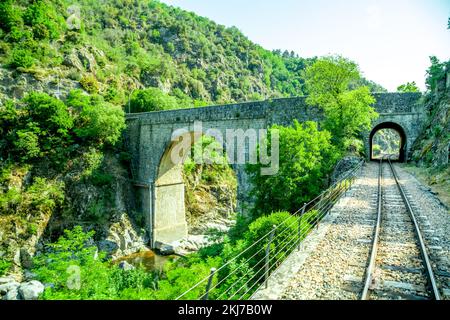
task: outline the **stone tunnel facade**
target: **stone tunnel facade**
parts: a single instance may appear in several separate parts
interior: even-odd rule
[[[171,243],[187,236],[187,228],[184,209],[184,186],[181,173],[182,167],[171,163],[169,154],[173,145],[172,136],[175,131],[185,127],[193,137],[199,134],[194,127],[194,122],[201,121],[203,132],[209,129],[217,129],[224,136],[227,129],[241,130],[256,129],[266,129],[275,124],[282,125],[291,125],[294,119],[303,122],[310,120],[319,121],[323,115],[318,108],[308,106],[304,97],[298,97],[227,105],[136,114],[127,115],[127,125],[126,140],[132,156],[131,168],[136,189],[137,203],[141,206],[137,209],[143,213],[153,246],[159,243]],[[420,94],[410,93],[401,94],[395,93],[374,94],[377,102],[374,107],[380,116],[373,124],[372,130],[363,134],[366,147],[366,154],[370,155],[370,140],[376,130],[383,128],[385,124],[394,124],[403,131],[406,140],[404,144],[406,160],[410,153],[410,148],[417,137],[426,119],[425,109],[420,103]],[[251,188],[244,165],[233,165],[238,181],[238,206],[242,211],[250,200]]]

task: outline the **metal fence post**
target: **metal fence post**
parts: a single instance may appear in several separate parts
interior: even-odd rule
[[[317,229],[319,228],[319,224],[320,222],[319,217],[322,213],[323,205],[323,200],[325,192],[327,192],[326,190],[320,197],[319,203],[318,206],[318,214],[315,228]]]
[[[301,240],[302,240],[301,237],[302,218],[305,212],[306,208],[306,204],[304,204],[302,208],[301,213],[299,217],[298,226],[298,233],[299,239],[298,246],[298,250],[300,250]]]
[[[210,274],[207,285],[205,294],[204,295],[202,298],[202,300],[208,300],[209,293],[212,283],[213,278],[216,271],[216,269],[215,268],[211,268]]]
[[[269,262],[270,254],[270,247],[273,240],[276,229],[276,225],[275,227],[274,225],[270,235],[268,244],[267,245],[265,255],[265,287],[267,290],[268,286],[268,279],[270,268]]]

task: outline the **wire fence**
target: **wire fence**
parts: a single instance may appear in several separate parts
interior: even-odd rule
[[[309,202],[304,204],[300,209],[276,225],[269,231],[252,244],[236,254],[217,269],[212,268],[209,275],[201,280],[176,298],[176,300],[245,300],[250,298],[257,290],[263,286],[267,287],[269,277],[293,251],[300,250],[301,243],[309,233],[319,226],[321,220],[325,217],[340,198],[350,188],[363,166],[365,160],[362,160],[325,191]]]

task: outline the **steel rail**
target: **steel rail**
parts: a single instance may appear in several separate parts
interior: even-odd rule
[[[373,274],[375,267],[376,263],[376,259],[378,248],[379,236],[381,227],[382,199],[382,190],[381,186],[382,180],[382,169],[383,161],[381,158],[379,165],[378,183],[377,202],[377,220],[375,228],[374,233],[371,252],[369,265],[366,270],[365,281],[363,290],[361,296],[361,300],[368,300],[368,295],[369,291],[373,278]]]
[[[306,232],[311,230],[313,226],[317,225],[327,212],[324,213],[320,212],[324,207],[328,207],[329,205],[327,197],[336,196],[333,201],[337,199],[342,194],[341,183],[347,183],[347,180],[352,180],[355,176],[356,171],[360,170],[365,161],[363,159],[354,167],[325,191],[315,198],[307,203],[304,204],[305,209],[306,208],[314,203],[312,207],[308,208],[307,213],[318,207],[317,211],[320,213],[314,220],[313,218],[314,224]],[[270,232],[264,235],[250,246],[229,260],[216,271],[216,273],[222,270],[232,262],[235,261],[245,253],[269,236]],[[179,300],[194,289],[209,280],[209,276],[201,280],[192,287],[178,296],[175,300]],[[301,212],[301,208],[292,215],[281,222],[276,228],[278,230],[293,217]],[[291,225],[296,222],[294,221],[287,226],[281,233],[283,233],[288,230]],[[333,189],[339,185],[339,187],[333,190]],[[217,288],[218,284],[213,287]],[[302,226],[301,230],[304,231]]]
[[[419,241],[422,258],[425,266],[427,277],[431,290],[433,300],[441,300],[440,294],[437,285],[433,270],[430,261],[422,234],[413,210],[407,197],[399,181],[396,171],[389,158],[388,157],[388,162],[394,177],[394,179],[400,192],[400,193],[410,217],[414,225],[415,235]]]

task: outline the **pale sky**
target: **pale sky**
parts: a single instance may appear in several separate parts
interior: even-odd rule
[[[382,85],[390,91],[395,91],[398,86],[409,81],[415,81],[421,89],[425,89],[425,73],[430,64],[428,56],[435,55],[442,61],[450,59],[450,30],[446,29],[450,11],[450,0],[163,0],[161,1],[196,13],[226,26],[235,26],[254,42],[269,50],[278,49],[294,51],[303,57],[320,56],[331,54],[340,54],[357,62],[366,77]]]

